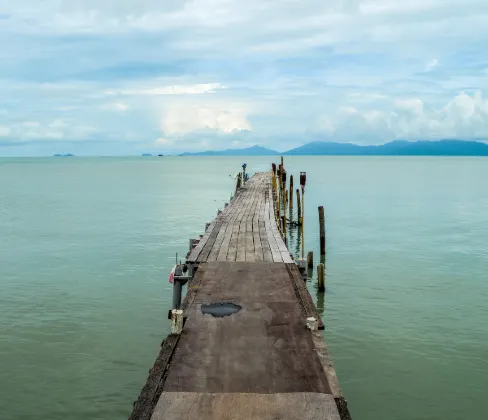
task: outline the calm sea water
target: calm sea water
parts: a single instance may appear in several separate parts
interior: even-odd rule
[[[243,158],[140,158],[72,158],[0,159],[0,416],[3,420],[34,419],[123,419],[128,416],[157,354],[161,340],[170,331],[166,315],[171,303],[171,289],[166,279],[177,252],[185,255],[190,237],[195,237],[228,199],[234,185],[233,175],[241,165]],[[307,170],[305,248],[319,254],[317,205],[325,205],[327,237],[327,295],[318,295],[313,279],[307,283],[324,316],[327,342],[344,392],[355,420],[480,419],[488,415],[488,263],[488,160],[480,158],[397,158],[289,157],[284,160],[289,174]],[[245,158],[251,172],[269,169],[270,157]]]

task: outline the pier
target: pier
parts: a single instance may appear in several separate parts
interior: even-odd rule
[[[207,227],[198,243],[193,243],[185,262],[174,275],[175,289],[172,315],[173,331],[162,343],[160,352],[138,399],[134,404],[130,420],[224,419],[241,420],[259,419],[346,420],[350,415],[321,331],[324,327],[298,267],[287,248],[277,214],[274,175],[270,172],[256,174],[247,180],[245,172],[232,200]],[[182,302],[178,295],[186,282],[189,288]]]

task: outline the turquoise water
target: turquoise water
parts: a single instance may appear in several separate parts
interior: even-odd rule
[[[196,237],[228,199],[235,183],[232,178],[243,158],[163,158],[72,158],[0,159],[0,400],[2,420],[33,419],[126,419],[169,328],[166,315],[171,303],[171,289],[166,279],[177,252],[185,255],[190,237]],[[488,387],[488,184],[488,160],[480,158],[412,158],[285,157],[288,174],[307,170],[305,249],[319,253],[317,205],[325,205],[327,237],[327,295],[318,295],[313,279],[307,282],[312,294],[324,312],[326,338],[346,397],[355,420],[392,420],[485,418],[488,408],[485,391]],[[271,157],[246,158],[250,171],[268,170]]]

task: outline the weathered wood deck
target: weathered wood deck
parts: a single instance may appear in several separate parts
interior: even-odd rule
[[[188,257],[188,262],[200,264],[182,305],[186,321],[181,335],[171,335],[163,342],[160,354],[136,403],[130,420],[178,420],[187,418],[243,420],[256,419],[318,419],[343,420],[350,419],[322,334],[306,328],[306,318],[312,316],[320,319],[312,300],[296,266],[293,262],[276,226],[269,174],[257,174],[241,189],[232,202],[210,226],[199,244]],[[240,309],[231,315],[216,317],[202,311],[202,307],[214,303],[234,304]]]
[[[266,173],[258,173],[251,178],[238,192],[236,196],[217,218],[209,226],[202,239],[188,258],[188,262],[197,263],[215,261],[239,261],[258,262],[262,261],[292,263],[293,261],[277,227],[275,220],[273,196],[270,175]]]

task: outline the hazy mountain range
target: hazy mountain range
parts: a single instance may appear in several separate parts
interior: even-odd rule
[[[245,156],[284,155],[329,155],[388,156],[488,156],[488,144],[476,141],[454,140],[424,141],[414,141],[412,142],[399,140],[387,143],[382,145],[368,146],[362,146],[349,143],[319,142],[312,142],[284,152],[280,152],[259,146],[253,146],[248,148],[238,149],[228,149],[220,151],[207,151],[195,153],[185,153],[180,156]]]

